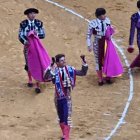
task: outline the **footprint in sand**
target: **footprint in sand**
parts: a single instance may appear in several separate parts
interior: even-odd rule
[[[18,124],[12,124],[10,125],[8,126],[10,127],[14,127]]]
[[[5,118],[10,116],[7,115],[0,115]]]

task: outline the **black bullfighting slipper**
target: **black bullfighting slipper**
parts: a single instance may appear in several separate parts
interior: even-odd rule
[[[33,87],[33,83],[27,83],[28,88],[29,87]]]
[[[102,81],[99,82],[98,80],[98,84],[99,86],[103,86],[104,84],[104,82]]]
[[[113,84],[113,81],[110,79],[106,79],[106,83],[109,84]]]
[[[41,93],[41,92],[40,88],[35,88],[35,92],[37,93]]]

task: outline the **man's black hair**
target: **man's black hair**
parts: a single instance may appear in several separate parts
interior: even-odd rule
[[[55,59],[56,63],[60,61],[59,60],[63,57],[65,57],[65,55],[63,54],[57,54],[55,57]]]
[[[104,15],[106,14],[106,10],[103,8],[97,8],[95,12],[95,15],[98,19],[99,16]]]

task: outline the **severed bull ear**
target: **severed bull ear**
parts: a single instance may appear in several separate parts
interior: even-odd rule
[[[51,66],[53,66],[56,61],[55,62],[55,57],[52,57],[52,61]]]
[[[82,55],[80,56],[83,62],[86,63],[85,55]]]

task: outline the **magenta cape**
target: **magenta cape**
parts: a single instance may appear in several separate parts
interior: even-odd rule
[[[115,77],[121,75],[123,72],[123,67],[121,63],[120,59],[115,48],[115,46],[112,41],[111,38],[111,36],[114,32],[113,28],[109,26],[106,31],[106,36],[105,34],[107,46],[105,56],[103,70],[103,72],[106,76],[111,77]]]
[[[44,80],[43,76],[46,70],[48,70],[49,67],[51,63],[51,59],[47,52],[43,46],[40,40],[37,35],[36,36],[32,30],[28,35],[29,45],[30,43],[28,50],[28,63],[29,71],[30,71],[33,78],[38,81],[43,82],[44,82]]]

